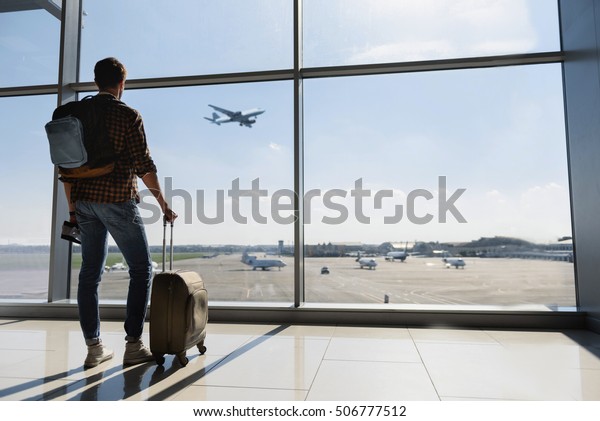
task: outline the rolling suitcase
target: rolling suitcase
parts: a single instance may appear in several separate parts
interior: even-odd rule
[[[196,345],[201,355],[207,351],[204,345],[208,315],[208,298],[204,283],[199,274],[193,271],[173,271],[173,226],[171,222],[170,253],[170,264],[169,271],[165,271],[166,259],[166,220],[164,226],[162,262],[162,272],[155,275],[152,282],[150,305],[150,349],[158,365],[163,365],[165,360],[164,355],[169,354],[176,355],[181,365],[186,366],[188,362],[186,351]]]

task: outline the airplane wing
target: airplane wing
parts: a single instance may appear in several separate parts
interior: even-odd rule
[[[208,105],[217,111],[227,115],[227,116],[231,117],[237,113],[232,111],[230,111],[210,104]]]

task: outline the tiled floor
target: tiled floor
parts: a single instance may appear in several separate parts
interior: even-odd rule
[[[581,400],[600,400],[600,335],[587,331],[541,332],[486,330],[404,328],[377,328],[324,326],[209,324],[206,345],[209,351],[201,357],[195,348],[188,351],[189,363],[185,368],[169,355],[163,369],[154,363],[124,368],[120,359],[125,348],[121,322],[103,322],[103,342],[115,350],[115,359],[84,372],[82,365],[86,353],[77,321],[13,320],[0,319],[0,399],[11,401],[40,400],[111,400],[311,401],[546,400],[566,401]]]

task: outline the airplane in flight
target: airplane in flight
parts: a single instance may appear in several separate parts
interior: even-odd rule
[[[360,266],[360,270],[366,267],[370,270],[372,269],[374,270],[377,265],[377,263],[374,259],[370,258],[362,257],[361,256],[359,251],[356,261],[357,262],[358,262]]]
[[[259,259],[255,256],[251,256],[244,252],[241,259],[242,263],[251,266],[255,271],[258,267],[263,270],[266,270],[272,267],[278,267],[280,271],[281,268],[287,266],[282,260],[278,259]]]
[[[227,115],[225,116],[221,116],[215,112],[212,113],[212,118],[206,117],[203,118],[214,124],[220,125],[223,123],[237,122],[241,126],[245,126],[251,128],[256,121],[257,116],[265,112],[266,110],[258,108],[251,109],[243,111],[232,111],[209,104],[209,106],[220,113]]]
[[[463,270],[466,264],[462,258],[444,258],[442,259],[446,264],[446,268],[451,268],[453,265],[457,270],[460,266]]]

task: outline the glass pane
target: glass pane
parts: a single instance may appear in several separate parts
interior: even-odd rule
[[[40,6],[29,4],[34,2],[21,2],[28,5],[24,5],[17,2],[8,2],[8,4],[0,4],[0,87],[48,84],[57,84],[58,78],[60,31],[60,9],[52,2],[38,2]]]
[[[149,145],[163,189],[179,216],[174,227],[174,268],[198,271],[205,280],[212,304],[219,302],[264,302],[291,303],[293,299],[293,222],[289,208],[292,202],[293,178],[293,86],[291,82],[269,83],[126,91],[122,99],[142,114]],[[145,190],[140,209],[145,222],[154,261],[160,271],[163,228],[160,211],[149,192]],[[123,300],[126,294],[128,274],[122,267],[122,258],[113,246],[106,266],[115,267],[104,275],[99,296],[103,299]],[[222,109],[245,112],[260,107],[255,116],[247,116],[248,127],[237,122],[214,124],[210,120],[215,112],[220,123],[226,116]],[[247,264],[242,263],[243,252],[248,253]],[[78,265],[72,279],[77,280]],[[209,103],[221,109],[210,108]],[[251,256],[258,258],[250,263]],[[286,265],[279,268],[281,260]]]
[[[57,102],[56,96],[30,96],[32,97],[0,98],[0,113],[3,117],[3,152],[0,156],[0,179],[4,180],[0,188],[3,199],[0,205],[0,299],[8,299],[47,300],[52,201],[53,175],[53,166],[50,160],[47,140],[44,129],[45,122],[49,121]]]
[[[93,66],[100,59],[110,56],[116,57],[128,67],[128,78],[141,78],[280,69],[293,67],[293,20],[291,0],[261,0],[257,1],[227,0],[221,1],[199,0],[176,0],[168,2],[153,0],[133,0],[125,2],[118,0],[84,0],[85,14],[82,35],[82,52],[81,81],[93,81]]]
[[[572,261],[571,224],[560,64],[317,80],[305,81],[305,208],[311,221],[305,226],[307,302],[416,304],[421,305],[531,305],[541,309],[575,305],[574,274]],[[329,268],[329,274],[320,274],[323,267]]]
[[[303,12],[303,65],[307,67],[429,60],[551,51],[560,50],[557,2],[542,0],[477,1],[469,0],[410,0],[388,1],[350,0],[305,0]]]

